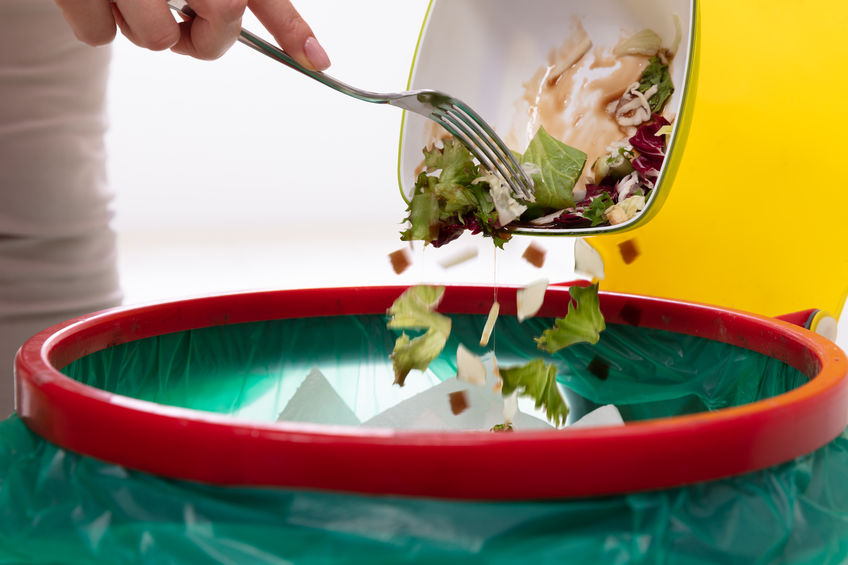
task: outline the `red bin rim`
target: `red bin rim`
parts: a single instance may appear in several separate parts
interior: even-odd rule
[[[301,488],[355,493],[483,500],[522,500],[596,496],[674,487],[763,469],[807,454],[835,439],[848,425],[848,361],[842,350],[824,337],[784,321],[715,306],[626,294],[601,292],[601,307],[608,324],[632,323],[632,308],[640,309],[639,326],[688,334],[737,345],[780,359],[812,377],[806,384],[773,398],[712,412],[631,423],[626,426],[508,433],[400,431],[294,423],[248,422],[217,414],[155,404],[90,387],[63,375],[59,370],[76,359],[111,346],[156,335],[218,325],[287,318],[383,313],[407,286],[382,286],[260,291],[217,295],[148,305],[117,308],[76,318],[40,332],[22,345],[15,362],[17,412],[28,427],[47,440],[69,450],[134,469],[163,476],[220,485]],[[491,286],[448,286],[439,310],[446,313],[486,315],[492,303]],[[567,287],[550,287],[538,316],[555,317],[564,312],[570,299]],[[515,315],[515,287],[498,287],[501,315]],[[533,480],[503,481],[502,476],[522,477],[532,464]]]

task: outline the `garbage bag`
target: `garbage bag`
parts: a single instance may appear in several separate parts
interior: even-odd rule
[[[65,451],[35,436],[14,416],[0,423],[0,564],[152,564],[249,563],[253,564],[400,563],[572,563],[701,565],[706,564],[841,564],[848,553],[848,485],[843,477],[848,465],[848,438],[845,434],[816,452],[789,463],[742,476],[663,491],[588,499],[515,502],[475,502],[357,495],[278,489],[226,488],[160,478]]]
[[[37,437],[15,415],[0,423],[0,564],[11,563],[181,563],[519,563],[770,564],[839,564],[848,557],[848,484],[841,478],[848,466],[848,434],[797,460],[749,474],[672,489],[595,498],[530,501],[467,501],[353,494],[278,488],[221,487],[158,477],[70,452]],[[274,419],[310,368],[318,365],[360,416],[397,400],[376,398],[359,404],[354,397],[376,379],[391,378],[390,353],[395,334],[386,330],[384,316],[348,316],[313,319],[280,320],[191,330],[120,345],[84,357],[65,369],[66,373],[90,385],[157,402],[258,419]],[[805,382],[806,376],[778,361],[744,349],[696,337],[612,324],[597,345],[579,344],[552,356],[566,392],[586,404],[614,402],[630,420],[721,408],[780,394]],[[552,321],[537,318],[522,323],[506,317],[498,322],[495,349],[505,364],[540,355],[532,339]],[[475,350],[484,321],[481,316],[454,316],[450,344],[422,378],[437,382],[456,374],[452,352],[460,341]],[[589,368],[597,358],[608,368],[602,374]],[[534,461],[527,461],[527,475],[532,475]]]

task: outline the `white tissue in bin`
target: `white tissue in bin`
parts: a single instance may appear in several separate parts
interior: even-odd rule
[[[301,384],[284,409],[279,415],[278,421],[305,422],[336,425],[357,426],[360,422],[356,415],[348,406],[325,377],[317,368],[313,368]]]
[[[382,412],[362,423],[362,427],[371,427],[413,430],[470,430],[487,431],[496,425],[504,423],[503,410],[503,398],[500,393],[493,392],[494,379],[490,378],[486,386],[479,386],[459,381],[455,378],[450,378]],[[514,430],[545,429],[553,428],[549,423],[518,410],[513,419]],[[468,408],[456,416],[451,412],[449,393],[467,391]]]
[[[586,414],[569,426],[570,428],[581,427],[620,426],[625,424],[617,407],[613,405],[604,405]]]

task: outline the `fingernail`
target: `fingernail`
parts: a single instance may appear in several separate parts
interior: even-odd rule
[[[305,41],[304,50],[306,56],[315,69],[320,71],[328,68],[331,64],[328,56],[315,37],[310,37]]]

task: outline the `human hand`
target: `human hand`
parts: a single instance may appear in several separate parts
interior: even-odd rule
[[[197,17],[180,22],[175,21],[165,0],[55,0],[78,39],[90,45],[97,46],[109,43],[114,39],[117,29],[134,44],[156,51],[168,49],[200,59],[216,59],[228,50],[237,39],[241,28],[241,20],[245,9],[250,9],[283,49],[301,64],[316,70],[323,70],[330,66],[329,59],[308,25],[288,0],[191,0],[191,6]]]

